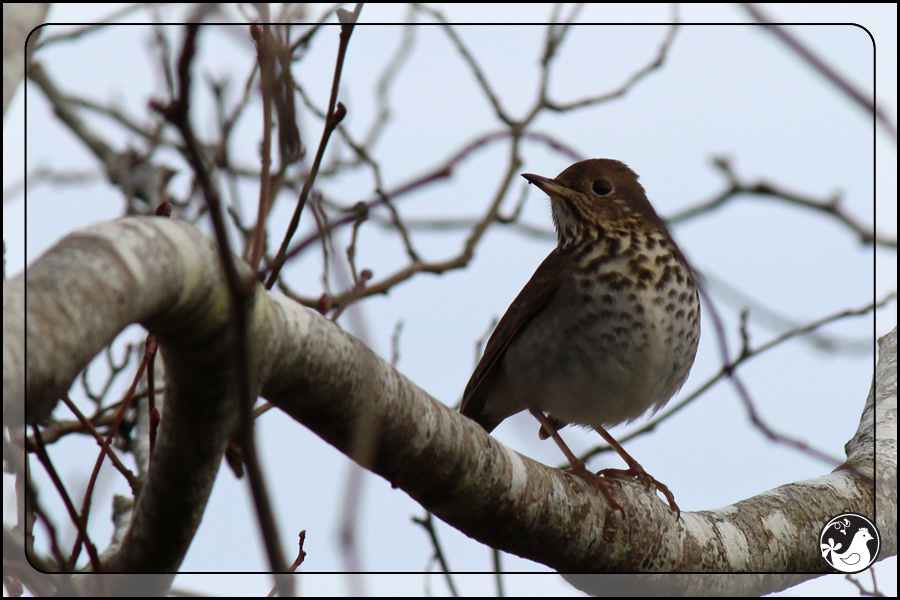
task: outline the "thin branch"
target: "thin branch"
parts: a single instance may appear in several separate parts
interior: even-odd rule
[[[108,454],[111,442],[117,433],[126,412],[133,402],[135,390],[149,363],[149,358],[146,351],[123,401],[119,405],[113,422],[106,437],[102,442],[100,452],[97,457],[87,484],[82,502],[81,523],[86,531],[92,503],[93,491],[105,456]],[[81,551],[81,544],[88,541],[79,532],[74,544],[69,563],[73,568]]]
[[[635,73],[616,89],[599,95],[567,103],[557,103],[547,98],[543,99],[545,107],[556,112],[564,112],[606,102],[625,95],[643,79],[663,65],[669,49],[679,26],[676,20],[669,28],[658,50],[655,58],[647,65]]]
[[[415,261],[382,280],[371,285],[367,285],[363,288],[356,287],[333,299],[333,304],[337,306],[346,306],[361,298],[379,294],[385,294],[395,285],[410,278],[417,273],[424,272],[439,274],[452,270],[463,268],[468,264],[474,255],[475,248],[491,224],[497,220],[499,208],[513,178],[520,167],[521,160],[518,156],[518,138],[513,137],[510,164],[493,199],[483,217],[475,224],[464,243],[460,253],[453,257],[439,262],[431,262]],[[319,301],[306,298],[294,298],[307,306],[315,305]]]
[[[425,518],[412,517],[412,521],[422,527],[427,533],[431,542],[433,550],[433,558],[439,562],[452,597],[459,597],[459,594],[454,583],[449,566],[439,540],[434,526],[433,517],[431,512],[426,512]]]
[[[275,93],[274,68],[275,41],[268,24],[259,25],[253,24],[250,29],[251,35],[256,41],[263,107],[263,136],[260,161],[261,165],[260,186],[256,225],[250,238],[251,242],[248,262],[254,271],[258,270],[260,260],[264,251],[265,237],[265,225],[271,205],[271,176],[269,171],[271,166],[272,97]],[[267,11],[268,5],[263,3],[262,8]],[[263,18],[264,23],[269,19]]]
[[[898,240],[877,234],[873,229],[867,227],[846,211],[842,205],[840,194],[835,194],[829,199],[817,199],[790,192],[775,184],[764,181],[748,182],[741,181],[734,171],[729,159],[725,157],[715,157],[712,162],[727,178],[729,186],[714,197],[673,215],[666,220],[668,224],[677,224],[707,213],[722,206],[744,194],[755,195],[779,200],[829,215],[855,233],[861,243],[867,245],[876,245],[896,249]]]
[[[438,21],[463,59],[467,63],[483,92],[492,106],[498,119],[511,128],[516,125],[514,121],[505,111],[500,104],[500,100],[488,83],[485,75],[473,56],[457,34],[455,30],[442,13],[425,5],[415,4],[415,8],[430,15]]]
[[[117,10],[106,17],[98,20],[97,22],[86,25],[69,32],[55,35],[49,35],[41,39],[35,49],[36,50],[40,49],[58,42],[75,40],[94,32],[146,6],[142,3],[128,4]]]
[[[124,465],[113,450],[105,441],[103,437],[91,421],[86,418],[68,396],[63,396],[62,400],[75,416],[82,427],[87,430],[101,448],[101,451],[107,455],[116,469],[124,476],[130,487],[134,496],[138,496],[142,487],[143,481]],[[43,440],[43,431],[42,433],[42,441],[45,445],[47,440]]]
[[[101,573],[103,568],[98,554],[86,531],[86,520],[80,519],[73,503],[51,461],[41,438],[40,431],[37,424],[33,424],[33,437],[35,444],[34,448],[39,459],[60,495],[72,522],[78,530],[79,537],[83,539],[91,562],[92,568],[95,573]],[[74,563],[66,561],[58,549],[55,553],[61,569],[71,571],[74,567]],[[38,515],[42,516],[42,512],[36,501],[36,495],[32,491],[32,507]],[[43,517],[44,522],[49,526],[49,520]]]
[[[877,122],[881,124],[893,141],[897,142],[897,131],[896,126],[882,108],[870,97],[835,70],[803,43],[784,26],[774,23],[771,19],[758,5],[747,3],[741,3],[741,7],[754,19],[761,24],[770,32],[803,60],[817,71],[848,97],[867,112],[873,114]]]
[[[337,97],[344,60],[350,37],[362,6],[358,4],[354,14],[339,8],[337,13],[342,22],[337,56],[328,111],[322,135],[313,164],[305,181],[293,215],[279,250],[273,262],[271,271],[265,285],[266,289],[271,289],[277,279],[278,274],[285,262],[288,246],[299,224],[300,217],[318,172],[329,139],[333,131],[346,115],[346,109],[343,104],[337,101]],[[344,22],[345,17],[349,22]]]

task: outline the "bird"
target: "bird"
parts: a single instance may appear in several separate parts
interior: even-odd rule
[[[684,384],[693,364],[700,338],[700,305],[696,282],[688,263],[650,203],[636,173],[619,160],[590,159],[573,164],[553,179],[525,172],[522,177],[548,195],[558,242],[500,319],[466,387],[459,410],[490,433],[506,418],[527,409],[541,423],[540,438],[552,437],[568,459],[572,472],[598,487],[613,508],[625,513],[610,492],[611,477],[633,478],[662,492],[679,519],[681,513],[669,488],[648,474],[605,429],[658,412]],[[568,448],[557,431],[570,423],[595,429],[629,465],[627,470],[609,469],[593,474]]]

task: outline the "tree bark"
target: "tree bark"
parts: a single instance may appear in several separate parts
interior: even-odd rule
[[[877,371],[856,435],[847,443],[847,462],[827,475],[778,487],[730,506],[683,514],[679,522],[661,499],[638,483],[623,481],[615,488],[626,515],[610,510],[603,497],[580,479],[517,454],[485,433],[481,427],[432,398],[351,335],[318,314],[257,285],[250,319],[250,377],[258,393],[367,469],[379,474],[446,522],[479,541],[566,572],[783,572],[815,574],[828,572],[813,541],[828,518],[848,509],[874,519],[882,534],[882,557],[896,554],[896,330],[881,340]],[[149,216],[102,223],[69,235],[35,263],[24,276],[4,283],[4,422],[22,423],[22,406],[30,424],[47,416],[84,366],[127,325],[138,321],[158,335],[166,367],[167,388],[164,412],[149,474],[121,550],[106,566],[115,571],[177,571],[199,523],[228,438],[236,423],[229,300],[213,242],[189,224]],[[797,576],[753,576],[726,582],[729,593],[764,593],[799,583]],[[667,591],[722,593],[723,580],[684,575],[659,581]],[[241,261],[241,276],[250,277],[250,269]]]

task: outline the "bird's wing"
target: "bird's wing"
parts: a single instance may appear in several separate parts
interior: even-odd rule
[[[483,415],[488,397],[499,370],[500,364],[507,348],[522,327],[547,305],[560,286],[561,257],[558,250],[554,249],[541,264],[501,319],[487,343],[482,357],[475,369],[466,387],[460,409],[461,413],[473,419],[490,432],[500,423],[486,420]]]

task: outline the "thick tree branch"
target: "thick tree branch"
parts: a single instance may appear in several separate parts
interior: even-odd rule
[[[626,515],[609,510],[603,498],[578,478],[523,457],[487,435],[479,426],[432,398],[353,337],[316,313],[257,285],[251,312],[248,343],[255,390],[341,451],[405,491],[435,515],[477,540],[564,571],[825,572],[814,541],[821,525],[840,510],[851,510],[874,518],[884,536],[882,557],[896,553],[896,409],[896,333],[882,343],[878,372],[856,436],[847,445],[847,464],[819,478],[788,484],[724,508],[683,514],[679,522],[656,495],[634,482],[623,481],[613,490]],[[133,218],[97,225],[67,237],[31,267],[25,277],[29,294],[28,315],[27,406],[30,423],[47,414],[84,365],[128,323],[141,322],[159,336],[167,371],[167,395],[159,439],[146,485],[137,506],[132,527],[110,568],[160,571],[177,569],[198,524],[227,439],[237,420],[237,402],[230,372],[222,370],[221,354],[228,351],[228,295],[213,243],[188,224],[152,218]],[[4,284],[4,307],[16,307],[23,292],[22,277]],[[22,378],[4,378],[4,399],[22,397]],[[21,345],[4,335],[4,360],[15,360]],[[23,318],[24,313],[4,310],[4,322]],[[873,464],[878,464],[875,494]]]

